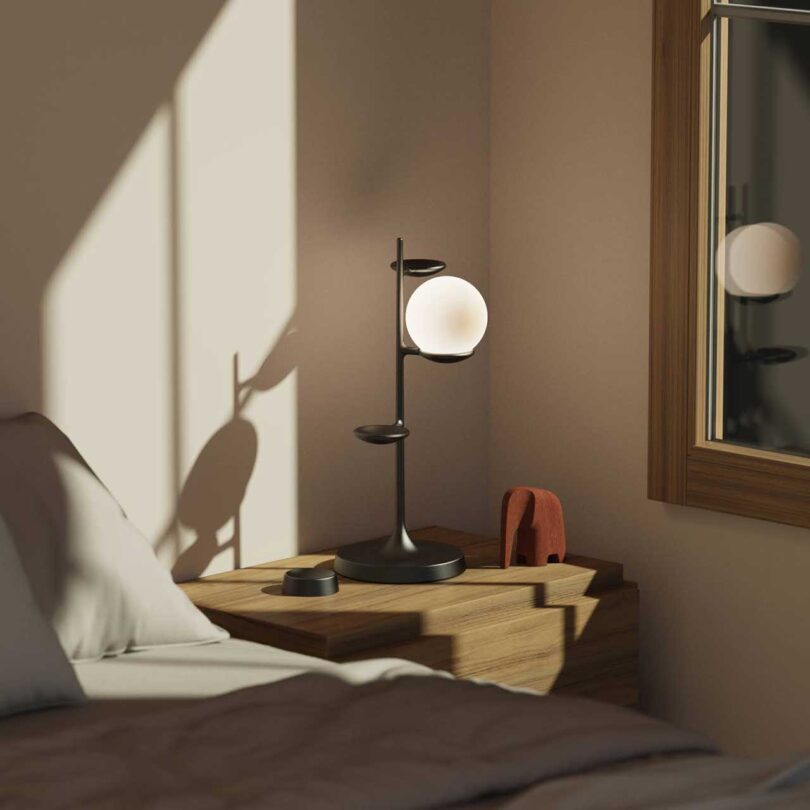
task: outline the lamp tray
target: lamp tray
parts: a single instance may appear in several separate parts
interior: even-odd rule
[[[474,355],[474,349],[467,352],[452,354],[439,354],[420,351],[420,355],[424,358],[433,362],[447,364],[460,362]]]
[[[374,444],[388,444],[400,441],[409,436],[409,430],[403,425],[391,424],[393,425],[367,425],[356,428],[354,431],[355,436],[363,441]]]

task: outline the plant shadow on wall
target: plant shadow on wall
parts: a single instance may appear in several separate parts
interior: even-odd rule
[[[218,555],[227,550],[232,550],[234,568],[241,568],[241,508],[256,461],[258,450],[258,434],[252,423],[243,415],[255,394],[270,391],[283,381],[297,367],[297,330],[291,319],[257,371],[244,382],[240,378],[238,353],[233,359],[233,416],[211,436],[198,455],[185,479],[178,498],[176,513],[156,544],[157,552],[168,542],[173,541],[177,523],[191,529],[197,537],[178,557],[172,568],[174,578],[180,581],[199,577]],[[232,536],[222,542],[218,534],[230,523]]]

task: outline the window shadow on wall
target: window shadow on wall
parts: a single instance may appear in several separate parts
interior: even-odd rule
[[[42,308],[46,289],[56,269],[159,107],[170,98],[175,81],[222,8],[226,0],[199,0],[193,3],[168,3],[156,0],[119,4],[99,0],[79,0],[69,3],[13,2],[0,6],[0,91],[4,121],[0,162],[0,266],[3,293],[0,297],[0,412],[8,415],[29,410],[41,411],[45,405]],[[119,306],[122,302],[98,301],[98,306]]]

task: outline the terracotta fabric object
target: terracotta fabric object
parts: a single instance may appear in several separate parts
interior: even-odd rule
[[[501,530],[501,568],[510,566],[516,534],[518,560],[530,566],[543,566],[549,563],[549,557],[555,556],[558,563],[565,559],[566,547],[563,514],[561,503],[555,494],[547,490],[527,487],[514,487],[506,491],[502,503]]]

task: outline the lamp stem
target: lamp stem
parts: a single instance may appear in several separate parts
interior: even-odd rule
[[[403,257],[404,249],[403,240],[400,236],[397,240],[397,281],[396,304],[396,423],[404,426],[405,415],[404,408],[404,329],[403,325],[404,293],[404,264]]]
[[[396,424],[405,427],[404,367],[406,354],[404,336],[404,246],[403,239],[399,237],[396,244],[397,256],[396,328]],[[407,533],[405,511],[405,449],[404,438],[396,442],[396,522],[394,531],[386,546],[389,553],[416,552],[415,546]]]

